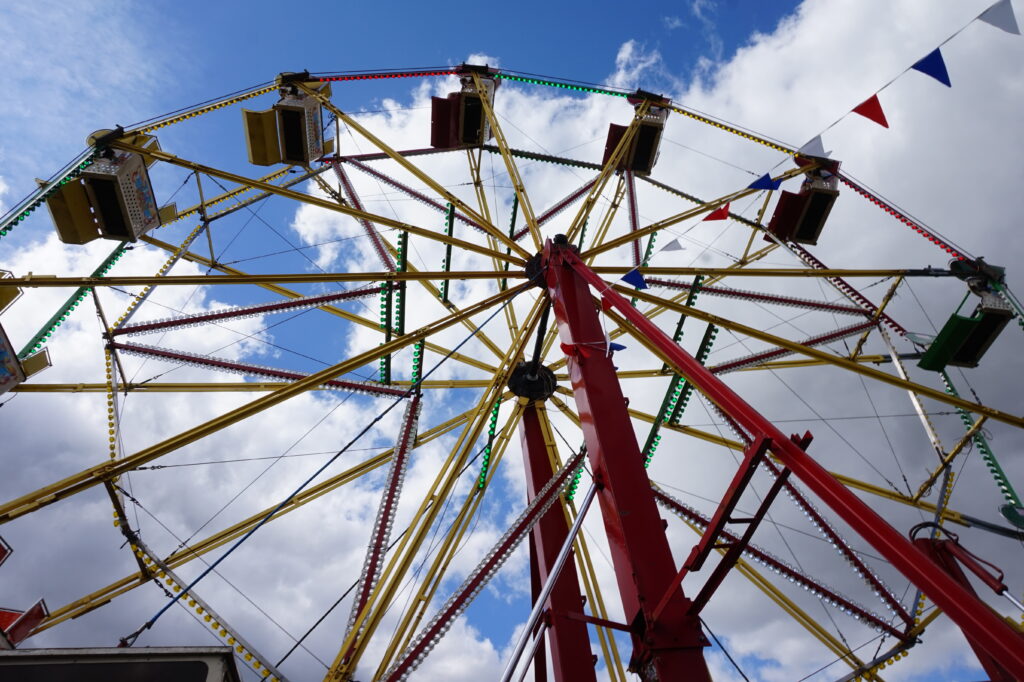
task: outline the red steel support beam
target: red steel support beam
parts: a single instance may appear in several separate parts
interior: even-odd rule
[[[583,602],[574,561],[570,555],[557,578],[547,603],[549,625],[547,632],[554,678],[558,682],[597,681],[586,623],[567,618],[565,614],[582,610]],[[543,411],[543,406],[535,403],[524,409],[519,429],[524,460],[528,499],[532,500],[555,474],[545,435],[547,415]],[[534,598],[546,582],[568,535],[568,527],[561,505],[557,501],[537,523],[531,532],[530,540],[537,580],[534,586]],[[534,665],[538,682],[546,678],[546,670],[542,670],[542,658],[538,658]]]
[[[627,204],[631,232],[636,232],[640,227],[634,175],[631,170],[625,170],[624,175],[626,182]],[[631,246],[633,257],[633,264],[638,268],[641,264],[641,255],[640,240],[638,239],[631,242]]]
[[[967,591],[976,598],[976,593],[957,560],[964,560],[962,549],[953,541],[921,538],[914,540],[914,545],[928,556],[962,586]],[[1014,682],[1023,678],[1010,672],[978,642],[972,632],[965,630],[964,634],[991,682]],[[1018,635],[1018,647],[1024,650],[1024,636]],[[987,580],[983,580],[991,587],[994,586]]]
[[[657,325],[631,306],[627,299],[615,291],[565,246],[553,248],[582,280],[595,287],[605,304],[615,308],[632,326],[630,331],[654,346],[662,357],[722,410],[750,433],[766,435],[773,440],[772,450],[783,465],[791,469],[802,482],[902,574],[919,588],[965,632],[970,632],[980,647],[1018,678],[1024,679],[1024,650],[1018,633],[890,525],[867,504],[840,483],[802,449],[783,435],[779,429],[669,338]],[[590,297],[585,289],[577,295]],[[562,264],[555,272],[569,269]]]
[[[659,618],[654,618],[654,610],[676,576],[676,569],[618,380],[610,358],[604,353],[605,338],[587,283],[572,265],[579,260],[566,246],[548,243],[541,258],[563,348],[567,353],[569,374],[595,481],[601,486],[598,494],[623,609],[631,629],[634,648],[629,667],[644,680],[680,680],[711,681],[702,648],[707,645],[698,618],[688,614],[690,602],[679,588],[673,591]]]

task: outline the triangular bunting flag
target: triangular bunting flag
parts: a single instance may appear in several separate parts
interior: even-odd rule
[[[614,342],[610,342],[609,347],[611,351],[618,351],[625,350],[627,346]]]
[[[993,5],[978,17],[982,21],[1014,35],[1020,35],[1020,31],[1015,17],[1012,5],[1010,0],[1001,0]]]
[[[932,77],[948,87],[952,87],[949,77],[948,72],[939,48],[935,50],[920,60],[912,66],[913,69]]]
[[[643,276],[638,270],[634,268],[621,277],[620,279],[640,290],[647,289],[648,286]]]
[[[857,113],[873,121],[886,128],[889,127],[877,95],[873,95],[852,110],[853,113]]]
[[[663,247],[660,251],[675,251],[684,250],[685,248],[679,241],[678,239],[674,239]]]
[[[777,189],[781,186],[782,182],[781,180],[773,180],[767,172],[748,186],[749,189],[768,190],[773,190]]]
[[[825,158],[829,156],[831,152],[825,150],[821,136],[817,135],[809,141],[799,148],[798,152],[803,155],[821,158]]]
[[[725,220],[729,219],[729,213],[730,203],[727,203],[711,212],[704,218],[704,221]]]

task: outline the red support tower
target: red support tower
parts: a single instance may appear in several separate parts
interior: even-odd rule
[[[691,604],[680,588],[671,586],[677,572],[630,420],[589,287],[565,258],[574,256],[568,246],[547,243],[542,259],[562,346],[567,355],[569,374],[595,481],[619,589],[634,648],[629,667],[645,680],[712,680],[702,653],[706,642],[697,616],[688,612]],[[668,591],[672,591],[656,618],[655,611]]]
[[[667,561],[670,574],[662,586],[669,585],[675,573],[661,528],[646,513],[647,496],[639,489],[647,483],[617,380],[605,349],[606,342],[588,285],[595,287],[603,305],[620,313],[636,335],[695,386],[753,440],[766,436],[777,459],[880,554],[942,609],[970,638],[973,643],[1018,679],[1024,679],[1024,650],[1018,633],[939,565],[879,516],[874,510],[832,476],[797,443],[789,438],[631,305],[627,299],[590,269],[567,243],[547,243],[544,254],[547,280],[569,364],[570,374],[588,448],[605,446],[611,458],[602,451],[589,452],[596,479],[607,486],[600,499],[626,613],[646,618],[659,599],[640,577],[631,585],[630,570],[636,566],[659,582],[663,563]],[[673,594],[655,622],[634,623],[635,659],[638,654],[652,659],[661,679],[684,679],[681,674],[695,675],[697,656],[687,658],[668,656],[636,634],[653,632],[658,642],[666,631],[688,637],[701,634],[694,628],[695,616],[677,622],[671,603],[690,604],[680,593]],[[639,536],[622,534],[635,523]],[[661,667],[676,674],[660,675]]]
[[[586,623],[568,616],[582,612],[583,601],[573,559],[571,554],[557,577],[546,608],[552,666],[556,682],[580,682],[597,681]],[[520,430],[524,460],[528,498],[532,500],[556,472],[550,454],[551,430],[542,404],[532,403],[524,409]],[[545,582],[568,535],[568,527],[560,504],[556,502],[538,522],[530,535],[534,600]],[[546,680],[546,673],[543,656],[538,655],[535,661],[535,680]]]

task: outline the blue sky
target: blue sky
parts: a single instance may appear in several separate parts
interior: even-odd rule
[[[93,129],[142,119],[268,80],[285,70],[333,71],[446,66],[483,53],[510,70],[602,83],[617,78],[794,144],[802,143],[984,9],[985,3],[825,3],[775,2],[696,0],[676,3],[520,3],[507,10],[468,3],[387,5],[367,3],[303,7],[256,1],[240,7],[191,1],[141,5],[97,4],[72,15],[38,3],[16,4],[0,35],[25,66],[0,74],[0,85],[35,105],[0,104],[5,133],[0,139],[0,201],[7,206],[76,152]],[[847,117],[825,141],[850,172],[968,248],[1002,263],[1019,262],[1022,246],[1004,216],[1020,214],[1019,165],[1004,150],[1021,148],[1021,47],[989,27],[974,25],[945,49],[954,87],[950,92],[913,73],[902,78],[882,97],[893,128],[885,131],[858,117]],[[324,525],[317,551],[294,557],[318,565],[314,577],[266,597],[292,632],[302,632],[353,576],[365,539],[360,534],[377,498],[359,487],[313,520],[338,519],[340,531]],[[316,270],[307,258],[292,252],[266,260],[242,259],[328,238],[354,238],[352,228],[276,199],[215,226],[217,253],[248,271]],[[672,119],[660,163],[707,196],[718,196],[783,158],[686,121]],[[818,650],[798,667],[800,641],[766,604],[751,601],[751,616],[741,623],[739,601],[705,616],[752,677],[778,681],[828,661]],[[945,260],[847,191],[821,250],[829,263],[942,265]],[[302,326],[302,320],[269,331],[274,347],[216,332],[209,339],[179,338],[201,353],[223,345],[243,361],[314,371],[363,340],[349,328]],[[471,629],[460,631],[471,662],[496,666],[518,622],[527,612],[521,555],[469,611]],[[335,87],[334,102],[404,140],[421,140],[423,125],[414,108],[430,94],[408,80]],[[246,163],[237,107],[159,132],[165,150],[255,177],[263,171]],[[580,158],[598,155],[607,120],[622,122],[629,109],[590,100],[554,100],[550,91],[508,86],[500,92],[501,104],[551,123],[551,131],[535,131],[527,114],[518,121],[550,149],[563,149],[577,138],[552,111],[558,106],[601,119]],[[82,272],[96,262],[109,243],[76,250],[51,242],[48,217],[41,211],[0,244],[0,269]],[[184,453],[184,462],[235,452],[276,454],[288,447],[290,428],[311,426],[334,402],[308,399],[253,429]],[[470,567],[522,504],[516,450],[485,506],[479,533],[460,559]],[[972,679],[979,674],[956,631],[937,628],[926,637],[943,672],[927,668],[925,652],[899,679]],[[153,590],[107,620],[81,622],[49,643],[105,643],[150,613],[161,597]],[[53,345],[59,362],[48,381],[96,372],[99,337],[85,320]],[[999,406],[1013,405],[1020,395],[1005,381],[1020,364],[1003,338],[992,352],[1002,360],[979,369],[970,380]],[[167,399],[167,421],[136,413],[135,447],[203,418],[200,399]],[[42,413],[23,397],[7,410],[31,421],[41,414],[64,414],[71,444],[103,436],[78,403],[56,399]],[[299,449],[327,450],[380,409],[381,403],[357,397],[331,418],[332,431]],[[210,308],[265,299],[265,292],[209,287],[188,300],[182,292],[153,299],[172,307]],[[902,310],[923,328],[927,316],[940,320],[962,293],[938,282],[939,294],[923,294],[921,311],[905,296]],[[193,474],[214,501],[234,495],[258,470],[243,469],[227,474]],[[139,480],[159,514],[177,528],[194,529],[196,512],[178,507],[161,485],[148,488]],[[54,297],[29,296],[3,322],[21,340]],[[22,557],[60,562],[59,541],[44,554],[29,554],[36,526],[12,524],[0,529]],[[277,584],[278,574],[256,575],[256,553],[231,570],[230,578],[255,590]],[[991,482],[969,478],[962,503],[992,517]],[[893,426],[891,438],[916,468],[926,467],[928,447]],[[152,172],[162,202],[188,178],[183,170],[159,165]],[[151,643],[169,643],[179,636],[204,644],[184,616],[152,635]],[[29,451],[53,453],[57,447],[42,429],[24,429],[16,445]],[[5,484],[2,500],[50,480],[49,472],[32,470]],[[304,253],[325,267],[359,265],[352,253],[309,248]],[[26,590],[52,589],[12,561],[2,569]],[[125,267],[142,274],[153,272],[164,256],[139,249]],[[327,657],[348,612],[318,632],[317,651]],[[280,634],[253,616],[254,637],[274,651],[284,648]],[[581,182],[528,169],[540,194],[548,180],[563,194]],[[105,548],[113,539],[107,526],[85,529],[78,541]],[[793,398],[752,387],[780,419]],[[466,407],[473,395],[458,395],[432,406],[436,415],[451,415]],[[272,498],[306,470],[294,467],[259,492]],[[833,405],[827,389],[815,404],[862,415],[876,405]],[[93,462],[73,445],[62,444],[67,469]],[[877,398],[895,413],[909,408],[903,395]],[[181,207],[196,198],[192,182],[175,197]],[[394,419],[370,436],[387,445]],[[1010,454],[1020,436],[1003,432],[1000,444]],[[721,656],[710,654],[723,680],[732,674]],[[181,240],[185,224],[164,230],[168,241]],[[440,465],[437,451],[424,454],[423,470]],[[887,448],[888,430],[862,449]],[[257,335],[272,317],[238,329]],[[371,187],[367,196],[382,213],[388,208]],[[421,242],[426,268],[440,259]],[[438,650],[437,660],[458,662],[457,652]],[[507,223],[508,191],[495,210]],[[106,525],[109,511],[97,497],[95,511]],[[284,531],[269,546],[274,553],[290,539]],[[402,111],[392,117],[373,113],[385,105]],[[234,595],[222,585],[209,588],[230,601]],[[994,546],[1004,563],[1020,556]],[[222,398],[212,409],[227,410],[234,398]],[[270,107],[270,95],[244,106]],[[150,524],[151,537],[175,545]],[[110,307],[124,306],[124,299],[110,293]],[[677,556],[687,537],[672,537]],[[737,601],[750,595],[729,583]],[[790,320],[789,336],[800,338],[801,330]],[[356,559],[334,556],[345,546]],[[652,475],[679,473],[667,465]],[[815,680],[838,676],[836,666]],[[439,596],[458,585],[449,579]],[[422,485],[420,470],[408,485]],[[833,566],[814,564],[828,576]]]

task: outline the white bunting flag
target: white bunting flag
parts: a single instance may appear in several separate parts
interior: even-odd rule
[[[987,23],[1011,34],[1020,35],[1020,31],[1016,20],[1011,2],[1011,0],[1000,0],[980,15],[979,19]]]
[[[817,135],[798,149],[799,154],[815,157],[824,158],[828,157],[832,152],[824,150],[823,142],[821,136]]]

